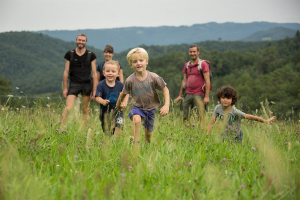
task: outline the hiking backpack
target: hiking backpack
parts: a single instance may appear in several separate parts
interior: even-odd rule
[[[212,70],[211,66],[212,66],[210,62],[211,61],[205,60],[201,60],[201,58],[198,62],[198,66],[199,74],[201,73],[204,80],[203,72],[202,71],[202,67],[201,65],[203,61],[206,62],[209,67],[209,71],[210,85],[210,90],[212,90],[212,80],[213,78],[211,68]],[[188,69],[190,65],[191,61],[190,60],[187,64],[186,69]],[[202,90],[205,91],[205,83],[202,87]]]

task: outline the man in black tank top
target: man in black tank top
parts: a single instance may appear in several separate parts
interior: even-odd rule
[[[67,52],[64,57],[65,59],[65,68],[63,76],[64,84],[63,90],[63,94],[66,99],[66,106],[63,112],[62,117],[61,126],[64,125],[68,116],[68,113],[72,108],[77,97],[80,92],[82,96],[82,112],[85,123],[86,122],[88,115],[89,104],[91,100],[95,98],[96,89],[98,81],[97,82],[96,63],[96,57],[94,53],[89,51],[84,47],[87,41],[87,36],[83,34],[79,34],[75,41],[77,45],[76,49]],[[68,80],[69,82],[69,89],[68,86]]]

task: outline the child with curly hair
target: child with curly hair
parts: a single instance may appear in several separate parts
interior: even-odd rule
[[[230,86],[225,86],[223,87],[218,89],[216,96],[220,103],[216,106],[209,124],[207,128],[207,135],[208,137],[214,124],[217,118],[219,118],[222,120],[227,119],[226,127],[224,132],[220,133],[223,138],[230,138],[235,139],[238,143],[242,143],[243,136],[243,132],[241,129],[241,119],[245,119],[258,121],[263,122],[271,122],[277,118],[274,116],[266,120],[260,117],[255,116],[248,114],[245,113],[241,111],[234,106],[238,99],[237,91],[232,87]]]

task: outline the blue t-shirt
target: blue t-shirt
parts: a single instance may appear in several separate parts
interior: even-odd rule
[[[102,99],[106,99],[110,101],[108,105],[107,103],[107,106],[100,104],[100,116],[103,116],[103,113],[109,112],[116,107],[116,104],[120,93],[123,89],[124,85],[122,82],[116,80],[115,86],[113,87],[108,86],[105,80],[103,80],[98,83],[95,97],[101,97]]]
[[[105,78],[105,76],[103,74],[103,67],[105,63],[105,61],[103,61],[99,63],[96,69],[96,71],[100,72],[100,80],[104,80]],[[121,70],[122,68],[122,67],[120,63],[119,62],[120,68]],[[119,78],[118,76],[116,80],[120,81],[119,80]]]

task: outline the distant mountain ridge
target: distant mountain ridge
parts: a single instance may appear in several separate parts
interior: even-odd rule
[[[74,38],[80,33],[85,33],[88,37],[88,44],[102,50],[106,44],[110,44],[114,47],[116,52],[120,52],[143,44],[146,45],[166,45],[201,42],[209,40],[230,41],[236,41],[240,40],[251,41],[258,41],[257,37],[253,38],[249,36],[261,31],[267,31],[272,35],[271,40],[283,39],[287,36],[278,34],[278,29],[291,29],[288,34],[292,36],[300,29],[300,23],[277,23],[263,22],[241,23],[234,23],[230,22],[224,23],[220,23],[210,22],[212,23],[201,24],[197,24],[190,26],[181,26],[177,27],[173,26],[147,27],[133,27],[123,28],[101,29],[86,29],[69,31],[65,30],[50,31],[46,30],[42,31],[37,31],[38,33],[42,33],[52,37],[61,39],[65,41],[74,41]],[[289,33],[294,30],[293,34]]]

